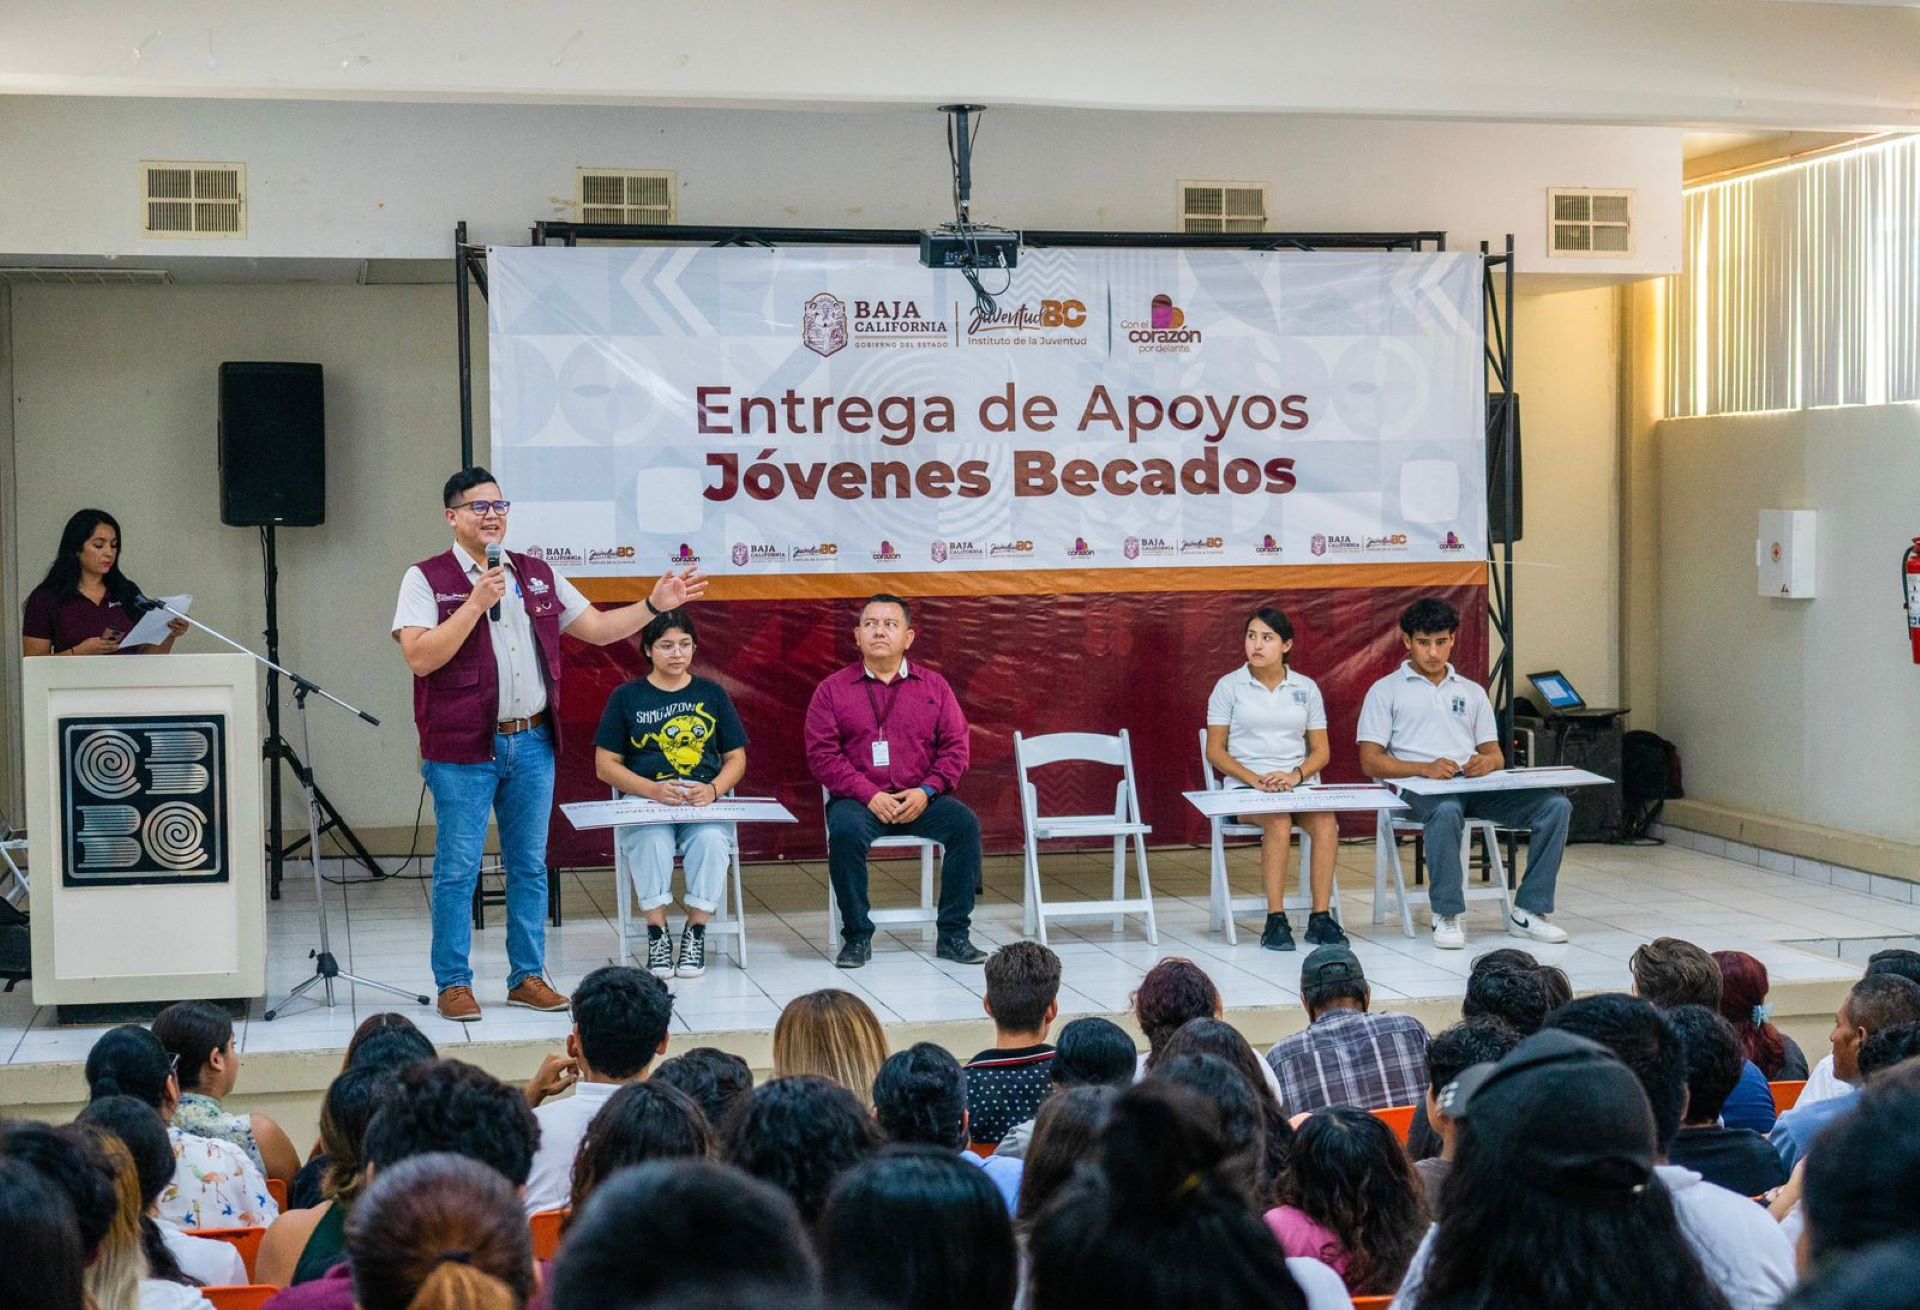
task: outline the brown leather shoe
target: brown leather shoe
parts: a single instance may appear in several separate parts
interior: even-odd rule
[[[508,1004],[545,1012],[566,1011],[570,1006],[570,998],[557,992],[541,977],[536,975],[529,977],[506,994]]]
[[[456,1022],[474,1022],[482,1019],[482,1011],[470,987],[464,986],[452,986],[439,991],[436,1007],[441,1018]]]

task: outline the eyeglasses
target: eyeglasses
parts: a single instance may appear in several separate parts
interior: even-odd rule
[[[505,500],[492,501],[477,500],[455,505],[455,509],[469,509],[479,516],[484,517],[490,514],[496,514],[504,516],[509,512],[512,502]]]

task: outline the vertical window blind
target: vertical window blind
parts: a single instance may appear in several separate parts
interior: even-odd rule
[[[1667,287],[1665,308],[1669,416],[1677,417],[1920,401],[1920,134],[1876,142],[1859,149],[1689,188],[1684,195],[1685,271]]]

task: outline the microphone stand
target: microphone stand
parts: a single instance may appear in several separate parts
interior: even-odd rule
[[[161,601],[142,596],[135,601],[139,609],[166,612],[282,676],[292,683],[301,732],[301,754],[305,762],[289,761],[304,791],[307,807],[310,857],[319,923],[319,948],[308,953],[316,961],[314,974],[293,989],[279,1004],[264,1011],[263,1018],[270,1022],[290,1003],[318,984],[323,984],[327,1007],[335,1007],[335,979],[357,986],[366,986],[427,1005],[432,1003],[428,996],[343,971],[330,949],[329,922],[324,896],[319,829],[319,810],[306,704],[309,693],[319,695],[372,726],[379,726],[379,719],[224,634]]]

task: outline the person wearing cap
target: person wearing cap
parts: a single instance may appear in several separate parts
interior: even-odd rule
[[[1484,688],[1457,673],[1449,661],[1460,622],[1458,612],[1446,602],[1430,597],[1417,600],[1401,615],[1400,626],[1408,657],[1399,668],[1373,684],[1364,700],[1356,732],[1361,772],[1381,783],[1417,777],[1441,780],[1482,777],[1506,767],[1495,715]],[[1565,794],[1542,788],[1432,795],[1405,794],[1410,818],[1422,824],[1429,869],[1433,944],[1440,949],[1463,949],[1465,940],[1461,839],[1466,818],[1489,819],[1503,827],[1529,829],[1527,868],[1505,926],[1509,935],[1547,943],[1565,943],[1569,935],[1549,920],[1572,808]]]
[[[1653,1113],[1639,1079],[1602,1045],[1570,1033],[1549,1029],[1524,1040],[1503,1060],[1471,1066],[1442,1091],[1438,1108],[1460,1131],[1457,1159],[1446,1188],[1450,1206],[1422,1241],[1393,1304],[1396,1309],[1448,1305],[1526,1306],[1531,1310],[1587,1310],[1591,1307],[1659,1306],[1663,1310],[1725,1310],[1726,1305],[1697,1256],[1656,1170],[1659,1150]]]
[[[1308,1029],[1283,1039],[1268,1052],[1267,1063],[1279,1081],[1282,1103],[1293,1113],[1309,1113],[1333,1105],[1349,1105],[1369,1110],[1411,1105],[1421,1100],[1426,1086],[1429,1036],[1421,1022],[1409,1015],[1369,1012],[1371,992],[1358,957],[1347,946],[1319,946],[1303,960],[1300,995],[1310,1021]]]

